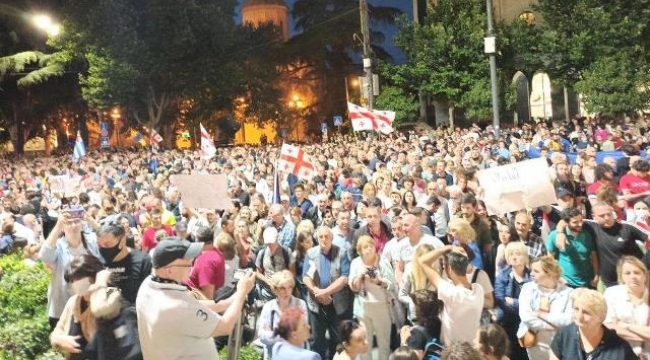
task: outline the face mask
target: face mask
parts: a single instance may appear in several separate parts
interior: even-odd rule
[[[638,209],[636,210],[635,211],[636,217],[640,219],[644,219],[647,218],[650,213],[650,211],[645,209]]]
[[[85,294],[88,290],[91,284],[90,279],[87,277],[80,280],[74,281],[71,285],[72,292],[77,295],[81,295]]]
[[[99,247],[99,251],[101,255],[104,259],[105,261],[110,262],[119,254],[121,250],[120,245],[121,242],[110,248]]]

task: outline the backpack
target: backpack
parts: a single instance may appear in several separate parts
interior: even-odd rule
[[[289,250],[284,247],[285,246],[280,246],[280,247],[285,265],[285,269],[289,269],[290,261],[290,257]],[[261,253],[261,255],[262,263],[268,247],[266,246],[262,248]],[[270,259],[273,259],[272,255]],[[275,267],[275,264],[272,265]]]
[[[442,359],[442,352],[444,349],[443,345],[439,342],[437,338],[433,338],[432,340],[428,342],[425,346],[423,360],[438,360]]]

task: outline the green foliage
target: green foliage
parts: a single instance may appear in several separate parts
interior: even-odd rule
[[[390,109],[396,112],[395,125],[402,123],[416,121],[418,120],[419,112],[419,105],[417,101],[417,96],[405,92],[402,88],[394,86],[384,86],[379,96],[375,100],[375,107],[378,109]]]
[[[247,345],[240,348],[238,360],[262,360],[262,354],[257,349],[250,345]],[[219,353],[219,359],[227,359],[228,353],[228,347],[223,347]]]
[[[479,119],[487,117],[491,113],[489,81],[489,68],[487,59],[483,52],[483,41],[486,23],[485,6],[483,0],[465,0],[461,1],[441,0],[434,6],[422,24],[414,24],[405,17],[400,21],[400,30],[395,42],[407,55],[408,62],[404,64],[384,67],[382,73],[390,83],[415,93],[421,91],[431,98],[448,101],[452,107],[462,107],[471,119]]]
[[[47,287],[50,281],[49,273],[41,264],[31,267],[25,266],[20,255],[17,254],[0,258],[0,266],[4,272],[0,282],[0,359],[34,359],[38,355],[47,351],[50,347],[48,339],[49,327],[46,314],[47,296]]]

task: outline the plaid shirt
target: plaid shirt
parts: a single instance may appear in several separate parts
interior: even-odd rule
[[[540,236],[535,234],[536,233],[529,232],[527,239],[521,239],[527,247],[528,251],[529,258],[531,262],[536,258],[547,254],[547,250],[545,244],[543,240]]]

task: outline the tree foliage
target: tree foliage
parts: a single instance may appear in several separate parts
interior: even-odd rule
[[[417,101],[417,94],[414,94],[405,92],[403,88],[395,86],[384,86],[380,94],[376,99],[376,108],[381,109],[390,109],[396,112],[395,124],[405,123],[406,122],[417,121],[419,114],[419,105]]]

